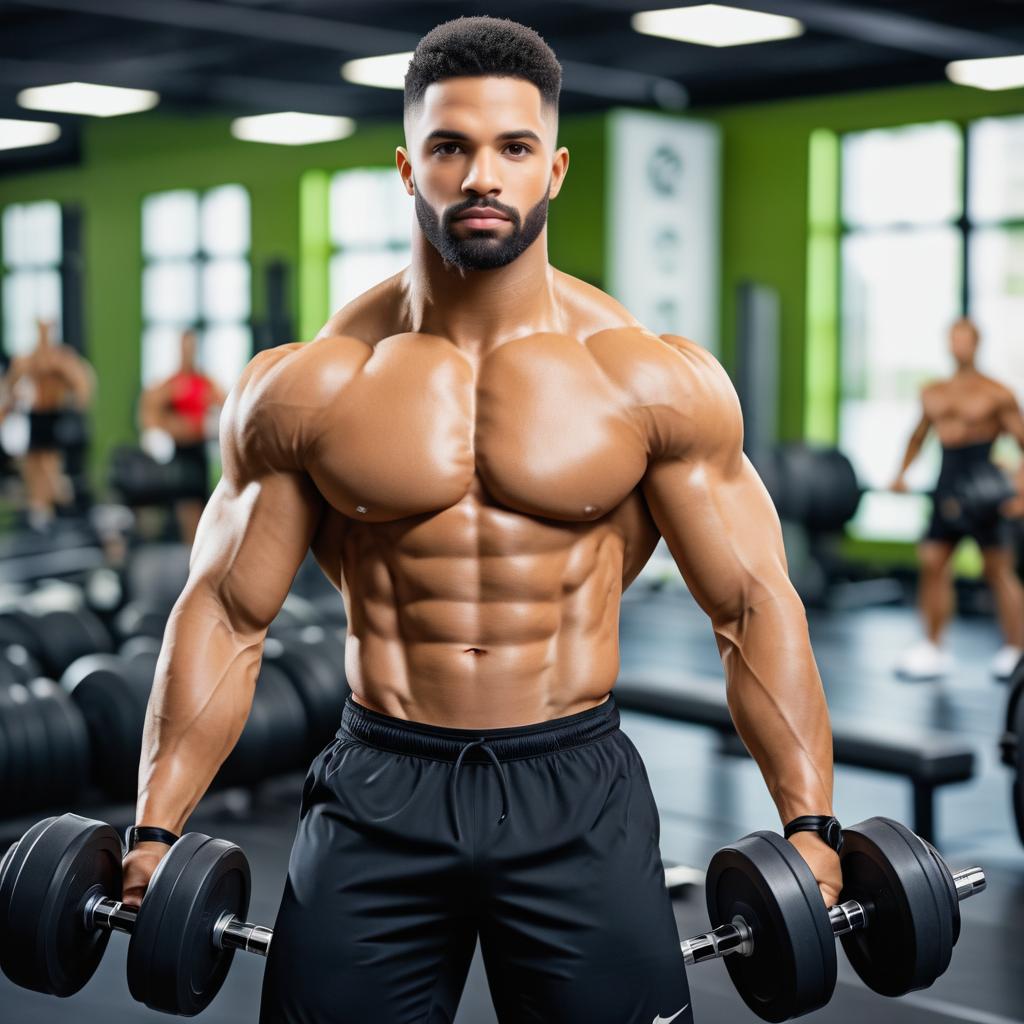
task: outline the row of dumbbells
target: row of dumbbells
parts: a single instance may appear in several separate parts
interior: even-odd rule
[[[126,605],[107,623],[92,609],[83,588],[53,581],[0,606],[0,818],[74,802],[94,783],[107,800],[134,799],[144,719],[170,603],[140,600]],[[269,633],[252,711],[236,748],[222,768],[215,785],[250,785],[285,772],[302,769],[335,731],[346,692],[343,632],[336,617],[331,622],[309,601],[290,595]]]

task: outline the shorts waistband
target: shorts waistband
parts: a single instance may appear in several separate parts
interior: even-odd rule
[[[460,759],[475,762],[486,762],[493,759],[478,744],[485,744],[500,762],[536,756],[596,741],[619,728],[620,716],[612,694],[602,704],[582,712],[530,725],[492,729],[457,729],[400,719],[364,708],[348,695],[343,709],[339,737],[350,737],[384,749],[454,762]]]

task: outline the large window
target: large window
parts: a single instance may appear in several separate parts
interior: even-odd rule
[[[958,124],[943,122],[848,134],[842,139],[840,169],[840,279],[839,442],[869,490],[851,527],[853,535],[873,539],[911,540],[919,537],[928,509],[927,499],[886,493],[920,413],[919,392],[928,380],[948,375],[954,367],[947,347],[950,323],[964,311],[976,318],[983,335],[978,367],[1011,385],[1024,398],[1024,347],[1019,336],[1024,315],[1024,117],[976,121],[965,132]],[[912,489],[925,491],[935,481],[940,453],[933,438],[907,478]]]
[[[54,325],[53,337],[56,341],[62,337],[63,318],[61,268],[63,247],[61,206],[56,202],[43,201],[6,206],[2,219],[3,309],[3,349],[9,358],[33,350],[37,337],[36,320],[46,320]]]
[[[142,307],[144,324],[142,342],[142,381],[146,386],[175,373],[179,364],[179,339],[184,329],[195,329],[199,339],[199,366],[227,390],[232,387],[252,354],[250,240],[250,209],[248,192],[240,185],[228,184],[205,191],[176,190],[152,194],[144,199],[142,214],[143,254]]]
[[[331,178],[329,198],[330,241],[332,250],[329,260],[329,297],[331,312],[336,311],[361,293],[405,267],[410,262],[412,203],[395,168],[364,168],[338,172]]]

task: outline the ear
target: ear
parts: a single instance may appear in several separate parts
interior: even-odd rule
[[[555,199],[560,191],[568,169],[570,157],[567,147],[561,147],[555,152],[552,164],[549,193],[549,199]]]
[[[396,148],[396,164],[406,190],[409,195],[414,195],[414,181],[412,164],[408,153],[404,147],[400,146]]]

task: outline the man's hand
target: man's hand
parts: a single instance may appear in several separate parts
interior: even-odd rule
[[[806,832],[797,832],[788,840],[798,851],[811,868],[826,906],[831,907],[839,902],[839,895],[843,884],[839,857],[816,833]]]
[[[889,490],[895,493],[905,493],[909,490],[904,477],[901,473],[889,486]]]
[[[126,855],[123,862],[123,872],[122,902],[128,906],[140,906],[153,874],[161,861],[170,849],[169,845],[156,842],[142,842]]]
[[[1008,518],[1019,518],[1024,517],[1024,462],[1022,462],[1013,476],[1013,485],[1017,493],[1011,498],[1001,504],[999,513]]]

